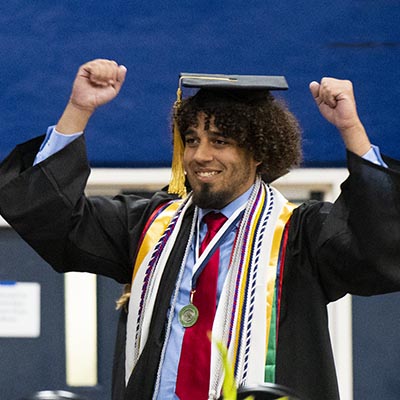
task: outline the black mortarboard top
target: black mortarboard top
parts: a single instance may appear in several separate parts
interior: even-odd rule
[[[246,91],[271,90],[288,90],[288,85],[284,76],[250,75],[235,75],[213,74],[191,73],[180,73],[177,94],[177,99],[174,106],[175,112],[180,106],[182,99],[182,87],[204,89],[208,89],[228,91],[230,90],[235,91],[242,90]],[[176,122],[174,122],[174,135],[173,139],[174,143],[171,178],[169,186],[169,193],[177,194],[182,197],[186,197],[185,178],[183,167],[183,155],[184,147]]]
[[[184,73],[180,73],[179,83],[179,87],[200,88],[228,89],[261,90],[288,90],[288,85],[284,76],[249,75],[235,75],[213,74]]]

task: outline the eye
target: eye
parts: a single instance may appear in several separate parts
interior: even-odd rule
[[[232,140],[223,136],[219,136],[214,138],[213,137],[212,142],[213,144],[218,147],[224,147],[232,144]]]
[[[222,139],[215,139],[214,142],[217,145],[219,145],[223,146],[229,144],[226,140]]]
[[[184,141],[186,146],[196,146],[194,145],[198,144],[198,138],[191,136],[185,136]]]

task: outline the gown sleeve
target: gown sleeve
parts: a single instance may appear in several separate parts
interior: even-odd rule
[[[324,290],[329,301],[333,301],[348,293],[359,295],[372,295],[386,293],[400,290],[400,163],[387,157],[383,158],[388,168],[373,164],[349,152],[348,157],[349,178],[341,185],[342,193],[332,207],[320,206],[318,212],[324,216],[318,232],[314,230],[308,235],[310,240],[315,240],[318,236],[317,245],[313,250],[314,265]]]
[[[167,199],[168,194],[160,192],[151,200],[129,195],[121,195],[114,198],[100,197],[87,198],[83,193],[90,171],[87,159],[84,138],[79,138],[51,157],[32,167],[32,163],[44,137],[39,137],[17,147],[0,165],[0,213],[4,218],[34,250],[58,272],[74,271],[84,271],[108,276],[122,283],[130,282],[137,243],[146,220],[156,206]]]

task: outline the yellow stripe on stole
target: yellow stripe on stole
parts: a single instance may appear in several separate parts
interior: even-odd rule
[[[283,206],[280,214],[276,222],[270,254],[269,267],[275,269],[273,276],[267,283],[267,287],[266,328],[266,352],[268,349],[268,343],[270,331],[272,310],[276,277],[276,271],[279,255],[280,246],[284,228],[286,224],[297,205],[287,202]],[[244,299],[244,293],[246,285],[248,269],[250,260],[250,250],[246,256],[245,267],[242,275],[245,279],[242,279],[240,294],[240,299]],[[233,360],[236,360],[238,347],[239,334],[236,334]],[[239,308],[237,321],[241,321],[243,302],[239,300]],[[259,207],[255,218],[256,222],[259,219],[262,207]],[[254,233],[257,224],[254,222],[250,237],[254,237]],[[265,192],[263,192],[263,196],[259,202],[263,202],[265,198]]]
[[[238,315],[237,320],[239,325],[241,320],[243,309],[243,302],[246,285],[248,271],[251,251],[247,251],[246,258],[244,265],[244,269],[242,275],[240,293],[239,299],[240,299],[238,307]],[[238,328],[235,340],[234,352],[233,356],[233,360],[236,360],[239,342],[239,334],[240,328]],[[261,213],[262,207],[257,207],[257,213],[254,219],[256,221],[258,221]],[[258,201],[262,204],[264,203],[266,194],[265,191],[262,191],[260,200]],[[257,223],[252,224],[252,228],[251,232],[249,236],[254,239],[254,233]]]
[[[132,279],[132,283],[135,278],[137,272],[144,259],[146,256],[156,244],[163,234],[171,220],[182,203],[181,201],[175,201],[165,208],[155,219],[151,224],[147,230],[144,237],[139,249],[135,262]]]
[[[273,307],[273,301],[275,292],[276,280],[276,272],[282,238],[285,226],[292,214],[297,205],[289,202],[285,203],[277,220],[275,227],[269,261],[269,268],[274,268],[275,272],[273,276],[267,283],[267,301],[266,316],[267,320],[266,329],[266,351],[268,351],[268,347],[271,323],[272,323],[271,318]]]

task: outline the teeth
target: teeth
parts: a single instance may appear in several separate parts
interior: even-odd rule
[[[212,172],[197,172],[197,174],[201,177],[210,177],[218,174],[218,172],[214,171]]]

